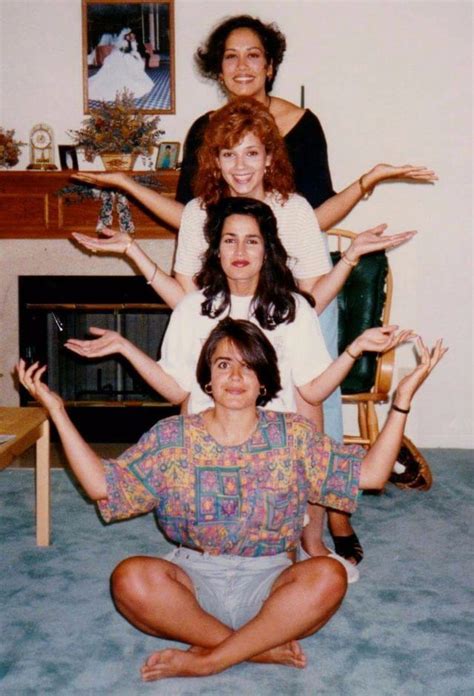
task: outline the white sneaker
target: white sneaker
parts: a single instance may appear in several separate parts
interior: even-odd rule
[[[343,557],[333,552],[327,556],[336,560],[341,563],[344,567],[346,571],[347,575],[348,584],[353,584],[359,580],[360,574],[358,567]],[[300,543],[297,550],[297,561],[303,561],[312,558],[304,549]]]

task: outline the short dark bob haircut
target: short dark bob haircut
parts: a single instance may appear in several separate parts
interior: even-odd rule
[[[234,320],[230,318],[225,318],[212,330],[202,348],[197,365],[196,372],[197,381],[204,392],[205,387],[211,380],[211,370],[212,358],[221,340],[228,340],[239,352],[243,361],[256,375],[261,386],[265,387],[265,393],[257,398],[256,405],[263,406],[273,399],[281,389],[280,375],[278,367],[277,356],[275,350],[270,342],[257,325],[245,320]]]
[[[271,90],[286,49],[286,38],[275,23],[266,24],[257,18],[247,15],[239,15],[225,19],[213,29],[205,42],[197,50],[195,56],[195,62],[201,75],[209,79],[217,81],[222,72],[222,64],[226,40],[232,31],[243,28],[253,31],[259,38],[263,47],[267,64],[272,65],[272,75],[266,78],[265,89],[268,94]]]

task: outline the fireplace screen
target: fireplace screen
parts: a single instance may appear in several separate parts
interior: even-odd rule
[[[77,405],[86,402],[163,402],[162,398],[148,386],[120,356],[94,360],[84,359],[63,347],[68,338],[90,338],[89,330],[91,326],[115,330],[128,338],[150,356],[158,359],[160,346],[169,318],[170,310],[139,277],[20,277],[20,353],[28,362],[37,360],[48,365],[47,380],[50,387],[59,393],[66,402]]]
[[[132,276],[21,276],[19,280],[19,299],[20,355],[29,362],[37,361],[48,366],[45,378],[51,389],[58,392],[65,401],[77,425],[81,422],[82,431],[95,441],[132,442],[158,419],[177,412],[162,396],[150,388],[128,364],[118,356],[88,361],[63,347],[68,338],[90,338],[89,330],[91,326],[116,330],[137,345],[151,357],[158,359],[162,340],[169,320],[170,310],[145,282],[143,278]],[[21,389],[21,405],[31,405],[31,399],[26,391]],[[96,433],[94,424],[100,420],[101,434]],[[104,408],[99,418],[92,406]],[[103,440],[104,426],[105,421],[108,438]]]

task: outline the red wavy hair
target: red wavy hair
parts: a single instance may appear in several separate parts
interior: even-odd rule
[[[290,193],[294,192],[293,169],[288,157],[285,144],[273,117],[265,106],[251,97],[240,97],[233,100],[212,114],[204,135],[203,143],[198,151],[198,170],[192,187],[196,197],[201,198],[205,206],[216,204],[222,198],[229,195],[229,188],[222,176],[217,159],[221,149],[230,149],[238,145],[248,133],[254,134],[263,144],[267,154],[272,154],[271,164],[266,168],[263,183],[265,193],[277,193],[282,201],[286,201]]]

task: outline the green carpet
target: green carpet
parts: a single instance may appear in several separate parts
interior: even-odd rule
[[[108,581],[111,571],[121,559],[134,554],[162,555],[169,546],[162,538],[151,515],[106,527],[100,522],[93,505],[86,502],[63,470],[52,471],[52,547],[39,549],[35,545],[33,471],[10,468],[0,473],[0,609],[0,692],[3,696],[99,694],[122,696],[140,694],[242,696],[312,695],[349,696],[457,696],[474,694],[473,655],[473,552],[469,533],[472,522],[472,487],[474,468],[472,452],[464,450],[424,450],[436,478],[430,492],[401,491],[390,485],[383,496],[363,496],[353,522],[366,552],[359,583],[351,586],[339,614],[318,634],[302,642],[308,657],[308,667],[301,671],[279,666],[242,664],[219,675],[201,679],[174,679],[147,685],[139,680],[139,666],[150,652],[171,644],[141,634],[116,613],[109,595]]]

